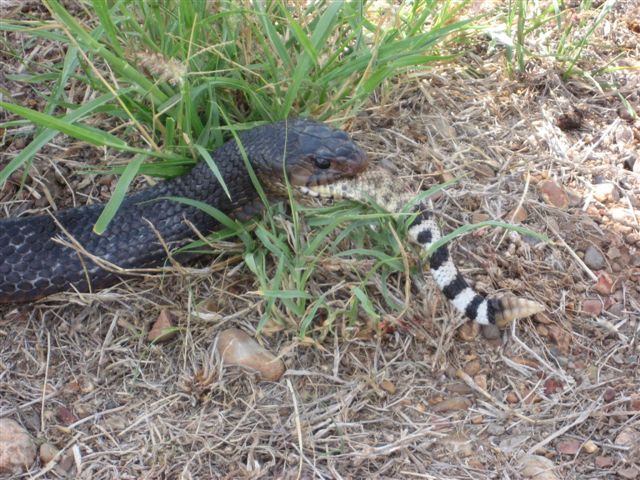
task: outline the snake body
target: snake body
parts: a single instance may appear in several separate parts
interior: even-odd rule
[[[107,229],[102,235],[95,234],[92,228],[105,205],[98,204],[65,210],[53,215],[31,216],[0,221],[0,304],[30,301],[64,290],[91,291],[117,283],[122,275],[91,260],[94,256],[123,269],[161,266],[167,259],[167,250],[182,246],[197,238],[195,231],[207,234],[219,227],[218,222],[202,210],[167,197],[184,197],[210,205],[229,215],[256,204],[257,194],[248,172],[238,142],[242,146],[254,171],[267,191],[273,193],[286,191],[284,174],[292,186],[313,186],[357,175],[366,167],[366,156],[346,133],[322,123],[300,119],[257,127],[239,134],[239,142],[231,140],[214,151],[212,156],[229,191],[229,197],[204,161],[199,163],[188,173],[126,197]],[[91,255],[82,255],[78,250],[55,241],[57,237],[71,240]]]

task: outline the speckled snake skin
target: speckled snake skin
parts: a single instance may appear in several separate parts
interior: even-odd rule
[[[158,184],[127,197],[104,234],[97,235],[91,230],[104,206],[100,204],[66,210],[55,214],[55,219],[49,215],[0,220],[0,303],[14,303],[34,300],[60,291],[75,290],[84,292],[106,287],[119,281],[120,275],[102,267],[75,249],[53,241],[54,237],[67,238],[67,233],[89,253],[121,268],[145,268],[162,266],[168,257],[159,237],[171,250],[197,238],[193,228],[207,235],[219,226],[218,222],[201,210],[165,197],[185,197],[205,203],[229,214],[255,202],[257,196],[236,141],[231,140],[214,151],[212,155],[230,192],[229,199],[206,163],[200,162],[187,174]],[[318,122],[299,119],[257,127],[239,134],[240,141],[253,168],[265,189],[277,192],[285,189],[283,177],[285,169],[291,184],[311,186],[357,175],[366,167],[366,157],[346,133]]]

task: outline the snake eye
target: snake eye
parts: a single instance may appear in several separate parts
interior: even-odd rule
[[[327,158],[321,157],[314,157],[313,159],[316,166],[317,167],[321,169],[328,169],[331,165],[331,160]]]

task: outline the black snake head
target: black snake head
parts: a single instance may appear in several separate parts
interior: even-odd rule
[[[284,191],[284,184],[276,179],[282,178],[283,166],[283,161],[288,180],[295,189],[306,188],[319,185],[323,185],[355,177],[367,168],[368,162],[366,155],[344,131],[332,127],[326,124],[302,119],[285,121],[286,129],[278,129],[282,137],[280,144],[280,153],[276,152],[269,161],[269,167],[267,171],[268,179],[263,171],[261,176],[264,184],[272,190]],[[282,150],[286,152],[283,156]]]

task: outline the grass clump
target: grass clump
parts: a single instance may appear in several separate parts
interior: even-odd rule
[[[95,228],[102,232],[117,210],[131,181],[140,173],[169,176],[181,173],[186,165],[203,157],[215,170],[215,161],[205,152],[229,138],[228,130],[249,128],[261,122],[274,121],[296,115],[341,121],[353,115],[386,81],[407,71],[454,58],[441,52],[443,40],[452,41],[469,28],[469,21],[456,18],[459,9],[448,2],[421,0],[403,8],[379,10],[364,2],[325,1],[293,4],[280,1],[108,2],[101,0],[84,3],[72,12],[57,0],[44,1],[52,20],[3,22],[2,30],[60,42],[67,51],[62,62],[46,65],[46,77],[56,86],[42,113],[5,101],[0,106],[40,127],[33,141],[0,172],[0,185],[17,169],[27,166],[33,157],[58,131],[88,143],[137,154],[121,173],[116,191]],[[359,219],[348,231],[360,231],[368,220],[347,210],[325,225],[318,225],[318,235],[308,243],[302,243],[300,225],[294,210],[294,243],[288,242],[285,231],[277,229],[272,218],[269,227],[257,226],[258,247],[244,235],[247,266],[258,275],[262,293],[268,302],[267,316],[283,305],[285,316],[294,315],[306,326],[324,303],[325,295],[311,302],[305,287],[316,263],[307,261],[326,247],[325,241],[336,227],[348,220]],[[92,91],[95,99],[85,104],[74,104],[65,95],[65,85],[78,81]],[[119,131],[117,135],[90,126],[96,116]],[[354,299],[369,305],[361,287],[355,287]],[[400,269],[396,256],[382,262]],[[36,76],[22,75],[18,80],[36,82]],[[277,258],[274,273],[266,257]]]
[[[579,62],[583,59],[584,51],[597,29],[608,16],[616,2],[615,0],[600,1],[598,6],[591,0],[582,0],[572,7],[568,6],[567,2],[555,1],[538,3],[527,0],[517,0],[509,3],[504,19],[506,32],[510,34],[505,45],[509,70],[525,73],[527,58],[549,58],[556,64],[564,81],[573,76],[592,76],[600,71],[587,71],[579,68]],[[539,35],[537,31],[548,26],[552,23],[557,35]],[[549,39],[549,41],[540,41],[540,37]]]
[[[183,173],[190,163],[203,159],[216,173],[216,160],[206,152],[229,138],[233,131],[297,115],[340,122],[351,117],[391,79],[409,71],[426,69],[434,63],[454,60],[478,28],[471,19],[461,17],[468,2],[421,0],[382,9],[373,2],[320,1],[312,2],[257,1],[180,1],[152,2],[137,0],[128,2],[86,1],[70,10],[57,0],[44,0],[50,20],[3,20],[0,29],[64,45],[64,59],[41,67],[45,71],[11,77],[22,82],[50,82],[53,88],[40,112],[10,102],[0,102],[0,107],[25,119],[4,123],[5,128],[27,122],[39,126],[33,139],[0,173],[0,186],[16,169],[27,168],[36,153],[59,132],[89,143],[135,155],[126,167],[119,169],[120,181],[94,230],[104,231],[116,212],[132,180],[140,173],[168,177]],[[389,275],[406,270],[401,250],[386,215],[365,216],[359,209],[338,209],[326,222],[312,223],[315,236],[305,243],[295,204],[292,213],[293,236],[278,226],[271,212],[267,226],[256,227],[257,243],[243,234],[246,264],[256,274],[267,303],[264,320],[270,316],[299,318],[303,331],[320,309],[335,317],[325,294],[311,298],[306,287],[322,250],[335,251],[347,231],[358,248],[343,254],[366,256],[375,261],[371,275],[381,272],[384,286]],[[531,27],[524,26],[528,4],[521,0],[509,11],[508,22],[517,18],[517,63],[523,67],[525,39],[530,29],[558,17],[547,10]],[[352,320],[360,306],[373,318],[376,310],[366,293],[367,277],[352,286],[347,309]],[[92,92],[87,103],[74,103],[65,93],[71,83]],[[402,309],[401,301],[384,291],[385,302],[395,310]],[[218,237],[238,232],[238,226],[225,219],[226,229]],[[565,55],[569,72],[577,59],[572,49]],[[333,240],[334,229],[352,224]],[[91,126],[96,121],[111,128],[111,132]],[[379,223],[379,230],[371,230],[371,223]]]

